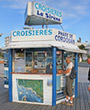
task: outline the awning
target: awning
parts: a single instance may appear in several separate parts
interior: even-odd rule
[[[86,51],[79,49],[76,45],[62,42],[56,41],[33,41],[35,42],[31,41],[33,42],[13,42],[9,43],[8,47],[4,48],[7,49],[11,49],[24,48],[45,48],[52,47],[52,46],[56,47],[61,50],[70,51],[68,52],[82,53],[88,53]]]
[[[63,50],[76,53],[88,53],[84,50],[79,49],[77,45],[66,43],[61,42],[57,42],[54,44],[52,45],[54,46],[62,50]]]

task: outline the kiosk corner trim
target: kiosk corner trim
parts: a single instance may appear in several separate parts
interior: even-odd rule
[[[9,49],[9,101],[12,102],[12,76],[11,71],[12,73],[12,51],[13,50]]]
[[[53,85],[52,90],[52,106],[56,106],[56,49],[57,48],[53,47],[53,72],[52,81]]]

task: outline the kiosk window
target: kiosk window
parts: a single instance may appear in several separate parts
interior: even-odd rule
[[[28,49],[26,49],[25,55],[26,59],[25,57],[26,68],[26,72],[31,73],[50,73],[48,72],[52,73],[52,67],[51,69],[50,67],[51,71],[46,70],[48,65],[51,64],[52,66],[52,51],[34,51],[36,50],[32,51]]]
[[[8,67],[9,55],[8,51],[7,50],[5,54],[4,52],[4,67]]]
[[[56,54],[57,58],[57,64],[56,62],[57,66],[57,72],[58,70],[58,69],[62,69],[62,52],[61,51],[57,51],[57,56]]]
[[[45,52],[34,52],[33,59],[34,57],[33,61],[34,59],[34,68],[45,68],[46,59],[45,58]]]
[[[26,72],[30,73],[30,71],[32,68],[32,59],[33,55],[32,57],[32,52],[26,50],[25,55],[25,60]]]
[[[25,61],[24,50],[22,49],[17,49],[16,51],[15,49],[14,60],[14,72],[25,72]]]
[[[29,49],[16,49],[18,50],[14,50],[14,72],[20,72],[35,73],[52,73],[52,50],[41,51],[37,51]],[[57,73],[59,69],[62,69],[62,53],[61,51],[57,51],[56,55],[57,57],[56,61],[58,62],[56,62],[57,68]]]

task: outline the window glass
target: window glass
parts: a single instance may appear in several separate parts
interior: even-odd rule
[[[32,56],[32,52],[27,50],[25,52],[25,65],[26,69],[25,67],[27,73],[30,73],[30,70],[32,70],[32,60],[33,62]]]
[[[56,54],[57,58],[56,62],[57,60],[56,64],[57,66],[57,71],[60,69],[62,69],[62,52],[61,51],[57,51],[57,56]]]
[[[25,63],[26,61],[26,72],[31,73],[52,73],[52,51],[34,51],[36,50],[32,51],[30,49],[26,49],[25,56],[26,56],[25,61],[26,59]]]
[[[25,49],[16,49],[14,53],[15,53],[14,56],[14,63],[15,61],[14,65],[15,69],[13,70],[16,72],[20,72],[35,73],[52,73],[52,50],[40,51],[28,49],[23,50]],[[57,51],[56,55],[57,57],[56,62],[57,60],[56,64],[57,68],[57,73],[58,71],[58,70],[62,69],[62,53],[61,51]]]
[[[17,72],[25,72],[25,62],[24,49],[17,49],[13,52],[15,52],[14,57],[14,71]]]
[[[7,50],[4,54],[4,67],[8,67],[9,55],[8,51]]]

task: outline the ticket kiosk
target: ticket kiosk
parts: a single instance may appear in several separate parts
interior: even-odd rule
[[[73,87],[73,96],[76,97],[78,96],[78,53],[82,53],[82,49],[81,51],[75,44],[76,39],[75,35],[70,33],[55,29],[30,29],[26,30],[15,30],[11,32],[10,40],[9,45],[4,49],[8,50],[9,56],[9,84],[9,101],[12,102],[28,103],[35,104],[53,105],[54,106],[64,100],[65,100],[65,97],[63,93],[63,89],[65,85],[65,75],[57,73],[61,69],[66,69],[66,65],[65,58],[66,56],[71,55],[73,63],[75,64],[75,68],[77,72],[77,76],[74,82]],[[36,2],[29,2],[26,9],[25,16],[25,24],[32,25],[36,25],[47,24],[46,20],[50,24],[58,24],[62,23],[62,12],[56,10],[43,5]],[[29,8],[33,8],[33,12],[32,9]],[[49,16],[52,15],[52,17]],[[38,21],[42,20],[41,21],[41,22]],[[39,8],[42,7],[44,8]],[[48,13],[48,18],[47,16]]]

